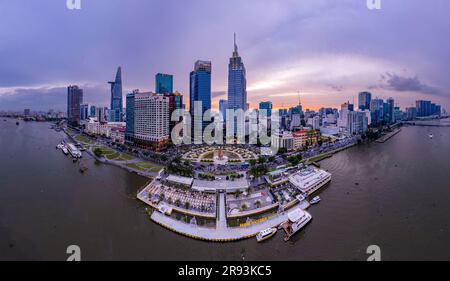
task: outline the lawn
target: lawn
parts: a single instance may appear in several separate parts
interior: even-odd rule
[[[134,157],[127,154],[123,153],[121,156],[122,159],[126,160],[130,161],[128,160],[133,160],[134,158]]]
[[[161,169],[161,167],[155,164],[148,162],[141,161],[136,163],[126,165],[129,167],[143,172],[159,172]]]
[[[109,160],[118,160],[118,159],[120,156],[120,154],[118,153],[114,153],[110,154],[102,154]]]
[[[94,144],[94,141],[87,137],[88,136],[82,135],[78,135],[75,137],[75,141],[76,140],[82,143],[89,144]]]

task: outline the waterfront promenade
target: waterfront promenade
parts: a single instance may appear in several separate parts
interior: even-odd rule
[[[154,180],[138,193],[137,198],[154,209],[151,216],[151,220],[168,229],[179,234],[192,238],[200,240],[216,242],[224,242],[235,241],[250,238],[255,236],[261,231],[268,228],[276,227],[287,220],[287,212],[273,214],[255,221],[250,221],[239,227],[229,227],[227,223],[226,206],[226,193],[219,193],[217,197],[217,213],[214,217],[216,220],[215,227],[206,227],[195,224],[183,222],[166,215],[158,211],[158,206],[149,200],[149,190],[156,180]],[[304,209],[308,208],[310,204],[303,202],[299,205],[297,200],[294,205]],[[186,211],[180,213],[188,215],[199,216],[198,212]],[[173,206],[171,206],[175,211],[179,212],[179,210]],[[199,217],[206,217],[204,214]]]
[[[216,242],[227,242],[240,240],[250,238],[256,236],[261,231],[268,228],[275,227],[287,220],[287,214],[279,214],[264,221],[260,222],[244,227],[228,227],[221,224],[214,228],[201,227],[197,225],[184,223],[173,219],[156,211],[151,215],[151,219],[155,222],[168,229],[182,235],[195,239]]]
[[[399,129],[398,129],[392,132],[390,132],[376,140],[377,143],[383,143],[385,142],[400,132],[401,132],[401,128]]]

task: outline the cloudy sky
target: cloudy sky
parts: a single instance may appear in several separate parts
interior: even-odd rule
[[[275,107],[287,107],[298,103],[298,90],[305,108],[317,109],[323,106],[337,106],[346,101],[357,101],[357,93],[366,89],[382,99],[392,96],[401,107],[411,106],[416,99],[429,99],[442,104],[446,109],[450,109],[450,16],[450,0],[381,0],[381,10],[368,10],[365,0],[115,0],[81,0],[81,10],[66,9],[66,0],[0,0],[0,110],[21,110],[27,107],[37,110],[56,109],[65,110],[67,84],[77,84],[85,88],[85,102],[106,106],[109,102],[109,81],[114,78],[117,66],[122,66],[123,72],[124,94],[133,89],[154,90],[154,73],[161,72],[174,74],[175,88],[189,97],[189,74],[196,59],[211,60],[213,64],[213,103],[216,108],[219,98],[226,98],[228,61],[233,49],[233,32],[237,33],[239,50],[247,69],[248,99],[253,108],[262,100],[273,100]]]

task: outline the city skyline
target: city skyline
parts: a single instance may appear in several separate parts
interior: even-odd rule
[[[373,96],[385,99],[392,96],[402,108],[413,106],[416,99],[432,100],[449,109],[449,82],[446,76],[449,41],[444,38],[450,26],[444,12],[447,2],[439,0],[437,5],[424,5],[417,1],[402,3],[385,3],[380,11],[369,11],[363,1],[343,1],[338,4],[328,1],[317,1],[303,5],[297,1],[256,3],[244,5],[238,12],[232,9],[233,3],[219,3],[217,7],[194,0],[190,8],[181,3],[171,10],[180,21],[175,24],[165,24],[163,33],[155,18],[155,25],[144,25],[139,13],[170,8],[167,3],[155,1],[151,3],[140,2],[137,14],[126,21],[96,21],[94,29],[91,21],[97,18],[100,7],[107,8],[109,13],[136,13],[136,3],[126,4],[115,1],[101,1],[85,3],[81,11],[71,11],[48,1],[29,4],[21,0],[1,4],[7,15],[0,22],[7,21],[14,29],[3,23],[0,35],[6,43],[1,53],[0,110],[20,110],[36,105],[43,109],[63,110],[67,85],[76,84],[84,89],[86,102],[100,106],[109,104],[110,89],[104,81],[110,81],[111,71],[120,65],[123,69],[123,96],[137,88],[146,91],[155,87],[152,77],[157,73],[168,73],[174,75],[174,88],[185,96],[189,95],[189,72],[197,59],[211,60],[214,67],[212,74],[212,108],[217,112],[219,100],[227,97],[227,62],[231,37],[235,31],[240,37],[240,46],[246,62],[248,99],[252,108],[257,108],[260,101],[272,100],[274,109],[296,105],[300,90],[303,107],[316,110],[321,107],[337,107],[346,100],[356,104],[358,92],[369,91]],[[212,24],[208,27],[189,17],[189,11],[197,8],[208,12],[205,20]],[[160,34],[166,43],[164,48],[143,38],[151,38]],[[69,32],[75,39],[65,42],[54,41]],[[416,21],[417,15],[430,21],[430,25],[422,25]],[[394,30],[389,29],[393,18],[402,23]],[[31,28],[32,24],[40,14],[48,15]],[[27,20],[8,16],[26,13]],[[264,12],[268,7],[273,12],[268,16]],[[179,31],[180,24],[185,24],[186,28]],[[41,38],[33,41],[30,34]],[[177,48],[183,41],[183,51]],[[320,9],[321,13],[313,12]],[[231,16],[232,20],[225,22]]]

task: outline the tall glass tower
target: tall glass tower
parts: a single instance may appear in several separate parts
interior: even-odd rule
[[[155,77],[155,92],[158,93],[162,94],[173,93],[173,75],[158,73]]]
[[[113,82],[107,82],[112,85],[111,86],[111,108],[110,114],[111,112],[112,116],[110,116],[110,121],[115,122],[122,122],[122,110],[123,106],[122,89],[122,83],[121,68],[119,65],[116,75],[115,81]]]
[[[247,108],[247,101],[246,78],[246,70],[243,62],[241,58],[238,53],[238,48],[236,42],[236,34],[234,34],[234,50],[229,62],[228,71],[228,109],[235,110],[241,109],[246,112]],[[238,124],[235,117],[234,123],[235,133],[239,131],[244,124]]]
[[[194,70],[190,74],[190,107],[189,111],[191,115],[192,120],[192,124],[191,137],[193,137],[195,142],[199,141],[200,142],[202,141],[202,137],[204,130],[210,122],[203,121],[202,117],[206,111],[211,109],[211,71],[212,69],[210,61],[202,61],[200,60],[195,63]],[[200,105],[200,101],[202,106],[195,111],[196,105]]]
[[[240,109],[247,110],[247,102],[246,79],[246,70],[242,60],[238,53],[238,48],[236,42],[236,34],[234,34],[234,51],[229,63],[228,70],[228,109]]]

